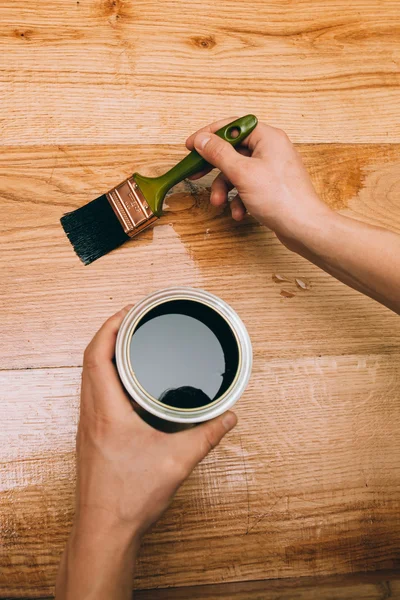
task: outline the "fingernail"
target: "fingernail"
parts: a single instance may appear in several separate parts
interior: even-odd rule
[[[236,424],[237,423],[237,419],[236,415],[232,412],[227,412],[224,416],[222,421],[224,428],[225,426],[226,431],[230,431]]]
[[[211,137],[209,134],[205,133],[199,133],[196,137],[194,141],[194,143],[195,147],[200,149],[200,150],[204,149],[208,142],[210,141]]]

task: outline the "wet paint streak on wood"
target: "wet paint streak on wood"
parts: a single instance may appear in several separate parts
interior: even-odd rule
[[[9,217],[1,224],[0,253],[4,307],[11,321],[0,341],[4,346],[2,368],[42,367],[80,365],[84,347],[103,320],[112,312],[154,290],[174,283],[202,287],[221,295],[236,308],[248,327],[257,351],[267,358],[310,355],[335,352],[390,352],[398,347],[400,336],[397,316],[347,288],[299,257],[286,250],[271,233],[251,219],[241,224],[234,223],[227,214],[209,207],[208,198],[211,177],[199,183],[191,190],[183,184],[167,199],[169,209],[153,229],[85,269],[77,260],[58,222],[60,214],[82,205],[137,169],[145,173],[160,173],[184,155],[184,147],[142,146],[61,147],[7,148],[0,160],[0,180],[2,204]],[[398,208],[400,189],[400,145],[375,146],[301,145],[300,149],[317,187],[326,202],[350,214],[400,232],[400,212]],[[275,272],[293,280],[304,278],[312,283],[311,290],[300,290],[297,286],[277,285],[271,277]],[[295,298],[281,298],[282,289],[293,291]],[[146,277],[138,277],[136,264],[144,265]]]
[[[249,218],[239,225],[208,203],[211,175],[191,186],[180,184],[167,199],[168,211],[153,229],[85,269],[78,261],[58,224],[59,216],[88,202],[136,170],[149,175],[163,172],[185,155],[184,138],[196,128],[215,118],[249,112],[285,129],[298,146],[319,193],[328,204],[346,214],[400,232],[400,143],[399,114],[400,17],[396,0],[269,2],[231,0],[214,5],[207,1],[55,0],[4,0],[0,7],[0,80],[0,198],[2,211],[0,245],[2,329],[0,339],[1,368],[0,497],[0,597],[44,597],[52,593],[56,568],[73,516],[74,448],[83,349],[103,320],[117,309],[171,283],[205,288],[229,301],[247,324],[254,346],[254,370],[249,388],[237,407],[239,426],[193,474],[157,527],[147,537],[140,557],[136,586],[143,589],[172,586],[174,591],[140,591],[137,598],[245,598],[294,597],[319,597],[309,581],[263,585],[259,580],[399,568],[399,457],[400,334],[399,317],[342,285],[281,246],[273,234]],[[326,598],[396,596],[398,585],[373,579],[322,584]],[[307,281],[307,290],[296,284],[296,280]]]

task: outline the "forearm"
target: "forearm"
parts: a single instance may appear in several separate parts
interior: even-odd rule
[[[130,600],[132,596],[134,565],[139,545],[137,538],[122,527],[103,523],[99,520],[90,524],[74,525],[61,561],[56,584],[56,600]]]
[[[194,147],[208,163],[222,170],[212,184],[210,202],[216,206],[226,204],[230,190],[235,187],[238,193],[230,204],[232,216],[239,221],[248,213],[274,231],[288,248],[302,255],[344,283],[373,298],[400,314],[400,237],[381,228],[370,226],[335,213],[319,198],[299,154],[285,133],[268,125],[260,123],[242,144],[237,152],[224,140],[214,135],[221,123],[214,123],[193,135],[187,141],[187,146],[191,151]]]
[[[305,225],[290,237],[280,236],[283,243],[344,283],[376,300],[400,315],[400,236],[385,229],[369,225],[333,212],[330,212]]]

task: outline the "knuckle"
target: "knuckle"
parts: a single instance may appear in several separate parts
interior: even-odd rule
[[[215,431],[213,429],[209,429],[204,432],[203,442],[204,446],[204,454],[207,454],[215,448],[218,442],[217,436]]]
[[[126,312],[126,307],[125,307],[121,309],[116,313],[110,316],[104,323],[103,327],[110,328],[116,326],[118,322],[119,323],[120,319]]]
[[[98,361],[97,357],[96,352],[93,348],[92,344],[89,344],[85,350],[84,353],[83,357],[83,361],[84,367],[88,369],[92,369],[98,366]]]
[[[184,461],[180,458],[173,456],[167,456],[164,460],[164,468],[166,473],[170,476],[179,481],[183,481],[188,475],[188,471]]]
[[[255,129],[266,134],[270,133],[272,126],[264,122],[261,122],[259,121]]]
[[[246,160],[243,159],[243,156],[242,158],[238,160],[235,166],[235,179],[240,179],[244,177],[244,176],[248,174],[249,170],[248,168],[249,166]]]
[[[275,128],[275,135],[283,142],[289,142],[289,138],[285,131],[279,128]]]
[[[219,162],[220,160],[223,156],[223,149],[224,151],[223,145],[219,143],[219,140],[214,140],[212,141],[214,142],[210,143],[209,155],[210,153],[210,158],[212,161]]]

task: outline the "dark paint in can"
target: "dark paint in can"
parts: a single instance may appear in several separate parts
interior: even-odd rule
[[[131,338],[129,353],[132,370],[138,382],[149,395],[163,404],[175,408],[192,409],[207,405],[215,401],[227,391],[233,382],[237,373],[239,362],[239,349],[235,335],[226,320],[217,312],[203,303],[191,300],[172,300],[158,305],[147,312],[137,325]]]
[[[204,290],[182,287],[175,287],[157,291],[143,299],[131,309],[125,318],[118,333],[115,354],[118,371],[122,382],[133,401],[139,414],[170,422],[187,425],[201,422],[215,417],[232,407],[246,388],[251,373],[252,359],[251,342],[243,322],[232,308],[220,298]]]

